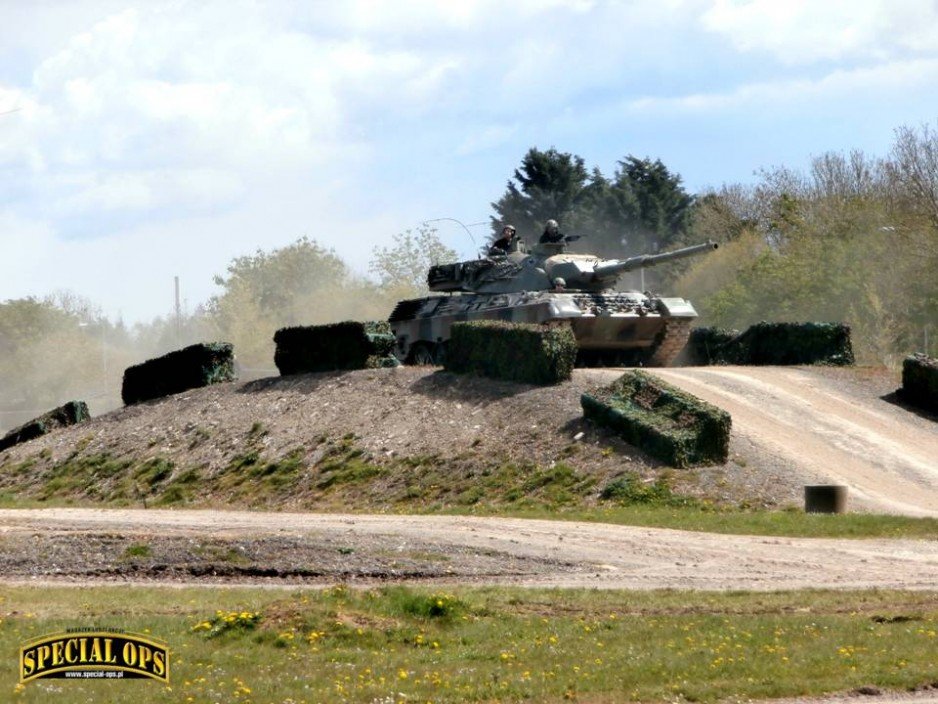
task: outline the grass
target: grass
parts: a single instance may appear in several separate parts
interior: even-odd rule
[[[126,548],[123,555],[125,559],[132,559],[136,557],[150,557],[152,553],[151,547],[147,544],[141,543],[139,544],[134,544]]]
[[[817,538],[869,538],[938,540],[938,520],[929,518],[916,518],[877,514],[843,514],[839,515],[807,514],[800,510],[763,510],[715,509],[704,507],[676,507],[657,505],[635,505],[589,508],[575,508],[560,511],[534,507],[521,509],[451,508],[441,512],[453,514],[497,515],[533,519],[585,521],[727,534]]]
[[[151,681],[102,682],[45,680],[17,686],[17,657],[0,658],[0,699],[20,702],[249,701],[253,702],[494,701],[668,702],[806,696],[871,687],[901,690],[937,682],[938,593],[804,591],[771,593],[641,592],[491,588],[463,588],[449,591],[402,587],[355,590],[340,586],[321,590],[101,588],[85,589],[15,587],[0,590],[0,650],[12,654],[30,637],[93,624],[147,634],[166,641],[171,649],[170,688]]]
[[[355,435],[316,438],[268,457],[258,442],[267,430],[257,422],[246,433],[247,440],[222,469],[213,471],[206,467],[177,467],[168,458],[152,457],[142,461],[100,454],[84,455],[78,450],[60,463],[44,462],[37,456],[0,467],[0,507],[137,505],[183,507],[210,507],[331,511],[390,512],[403,513],[500,515],[517,517],[589,521],[723,533],[802,537],[901,538],[938,540],[938,519],[866,514],[825,515],[805,513],[800,510],[767,510],[713,503],[674,492],[669,471],[649,480],[629,471],[602,477],[576,469],[576,449],[564,448],[563,458],[549,465],[493,459],[481,468],[476,457],[447,459],[434,455],[374,459],[357,444]]]

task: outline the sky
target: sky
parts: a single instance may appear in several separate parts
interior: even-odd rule
[[[375,249],[424,221],[449,218],[435,223],[444,242],[468,258],[487,237],[491,208],[529,147],[575,153],[610,176],[626,155],[661,159],[692,193],[727,183],[751,183],[760,169],[781,165],[803,169],[815,154],[856,149],[885,156],[898,126],[934,125],[938,110],[938,6],[936,0],[637,0],[618,2],[595,0],[362,0],[328,1],[170,0],[0,0],[0,301],[67,290],[92,300],[108,318],[133,323],[172,313],[175,275],[189,311],[219,291],[213,280],[236,257],[284,246],[304,235],[333,250],[363,275]]]

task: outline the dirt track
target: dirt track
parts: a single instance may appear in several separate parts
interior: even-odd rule
[[[938,516],[938,425],[874,395],[857,394],[846,385],[847,377],[827,376],[814,369],[774,367],[709,367],[653,370],[658,376],[730,412],[733,422],[733,433],[747,438],[810,482],[848,484],[855,504],[871,510],[917,516]]]
[[[459,583],[644,589],[681,588],[712,590],[766,590],[804,588],[869,588],[934,589],[938,581],[938,551],[933,541],[800,539],[722,535],[602,524],[476,517],[309,514],[209,511],[58,509],[0,510],[0,539],[7,545],[28,537],[31,554],[41,554],[52,538],[68,536],[76,548],[96,535],[118,535],[137,542],[178,537],[189,543],[211,540],[248,541],[291,538],[298,545],[345,546],[348,566],[340,559],[267,578],[269,584],[324,583],[361,578],[361,582],[423,580]],[[395,555],[445,565],[445,571],[434,574],[355,574],[352,556]],[[100,576],[69,567],[68,561],[34,560],[28,561],[34,571],[1,570],[6,581],[101,581]],[[258,582],[209,572],[196,575],[176,575],[190,581]],[[493,559],[488,567],[472,558],[481,554]],[[120,555],[104,556],[104,560],[119,561]],[[109,578],[134,579],[133,574]],[[161,579],[173,582],[166,570]],[[161,580],[151,575],[143,583]]]

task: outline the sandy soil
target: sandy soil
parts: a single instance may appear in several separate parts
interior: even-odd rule
[[[938,425],[876,395],[857,391],[854,375],[804,368],[756,367],[709,367],[652,370],[660,377],[728,411],[732,416],[734,436],[746,438],[760,448],[766,462],[785,463],[807,483],[848,484],[856,506],[870,510],[916,516],[938,516]]]
[[[427,580],[464,583],[638,589],[767,590],[805,588],[859,588],[934,589],[938,581],[938,553],[934,541],[802,539],[724,535],[588,523],[479,517],[362,515],[108,509],[0,509],[0,538],[4,545],[3,580],[102,579],[245,581],[267,580],[283,585],[341,580],[386,581]],[[237,551],[245,571],[225,570],[232,565],[219,558],[201,560],[220,565],[217,571],[150,570],[134,568],[127,573],[95,573],[79,547],[89,545],[104,565],[122,562],[121,545],[112,543],[114,555],[93,536],[116,536],[140,544],[177,539],[223,554],[226,545]],[[260,549],[251,563],[251,541],[278,540],[292,556],[292,571],[250,572],[248,564],[271,565],[271,556]],[[25,553],[39,557],[65,538],[57,559],[21,559]],[[369,555],[413,566],[376,569]],[[328,559],[298,550],[297,546],[323,549]],[[421,561],[436,565],[435,571],[418,569]],[[123,562],[140,565],[140,561],[123,558]]]

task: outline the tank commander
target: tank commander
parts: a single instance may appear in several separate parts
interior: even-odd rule
[[[502,230],[500,238],[494,241],[490,247],[488,253],[490,256],[497,255],[502,255],[506,254],[512,250],[517,239],[516,230],[512,225],[505,225]]]
[[[551,219],[549,219],[546,224],[545,229],[539,240],[540,243],[559,243],[564,241],[564,236],[560,231],[558,221]]]

